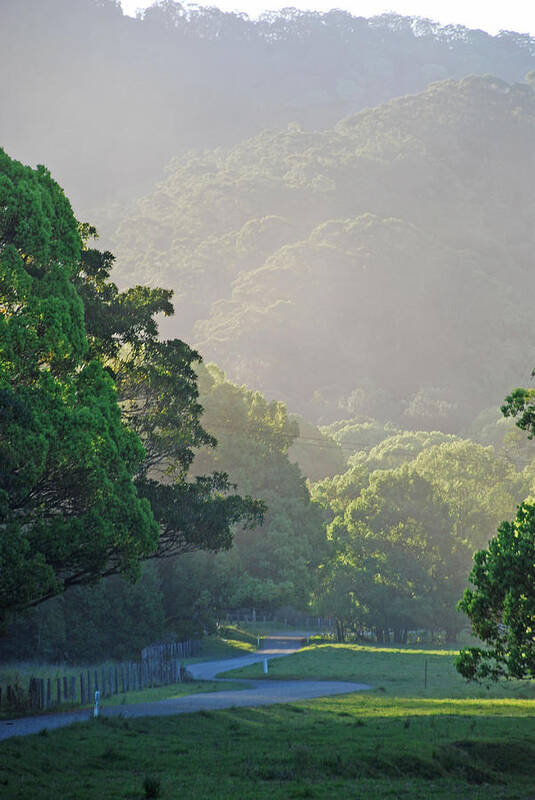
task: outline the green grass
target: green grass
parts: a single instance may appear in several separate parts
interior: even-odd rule
[[[372,691],[256,709],[236,709],[160,718],[127,719],[105,718],[38,736],[14,738],[0,744],[0,798],[96,800],[103,798],[143,799],[145,779],[161,787],[161,797],[168,800],[252,800],[298,798],[369,800],[531,800],[535,795],[535,717],[532,698],[535,694],[531,684],[512,682],[489,689],[465,684],[452,668],[453,651],[403,649],[320,644],[269,664],[275,677],[330,678],[354,679],[375,685]],[[428,664],[428,688],[423,687],[425,660]],[[233,672],[233,676],[245,675],[246,669]]]
[[[0,743],[0,797],[54,800],[58,797],[85,800],[144,797],[143,785],[146,775],[161,782],[161,796],[170,800],[256,800],[264,798],[355,798],[409,798],[413,800],[526,800],[534,793],[535,723],[530,701],[396,699],[365,694],[355,694],[281,706],[200,713],[161,718],[125,719],[105,718],[41,735],[13,739]]]
[[[336,644],[310,645],[287,658],[269,660],[268,679],[348,680],[369,684],[376,690],[396,697],[449,698],[535,698],[535,681],[512,681],[486,685],[466,683],[454,668],[455,650],[424,650]],[[262,662],[224,673],[224,677],[241,678],[265,678]],[[425,687],[425,665],[427,661],[427,687]]]

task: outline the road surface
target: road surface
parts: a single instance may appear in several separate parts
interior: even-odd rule
[[[208,710],[216,710],[234,707],[251,707],[296,701],[369,689],[369,685],[351,682],[331,681],[285,681],[277,680],[243,681],[249,687],[242,690],[224,690],[214,693],[194,694],[166,700],[122,705],[101,705],[100,715],[107,716],[138,717],[143,716],[164,716]],[[301,647],[303,636],[299,634],[281,635],[265,637],[263,649],[246,656],[229,659],[191,664],[188,668],[195,679],[212,679],[221,672],[261,661],[265,658],[271,659],[289,655]],[[0,719],[0,740],[18,736],[37,733],[45,729],[49,730],[92,719],[92,710],[48,714],[4,721]]]

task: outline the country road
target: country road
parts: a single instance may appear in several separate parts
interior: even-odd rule
[[[351,682],[331,681],[281,681],[255,680],[245,681],[239,680],[250,687],[242,690],[230,690],[213,693],[195,694],[159,701],[121,705],[102,705],[100,713],[104,716],[138,717],[143,716],[164,716],[208,710],[216,710],[234,707],[250,707],[289,702],[369,689],[369,685]],[[212,679],[221,672],[269,659],[282,657],[291,654],[301,647],[303,635],[294,633],[275,635],[264,638],[264,647],[250,655],[217,661],[199,662],[188,667],[194,678],[205,680]],[[18,736],[37,733],[45,729],[50,730],[91,719],[92,711],[86,709],[78,711],[50,714],[4,721],[0,721],[0,740]]]

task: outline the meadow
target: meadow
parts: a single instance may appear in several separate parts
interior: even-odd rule
[[[482,687],[466,685],[452,670],[452,651],[410,650],[321,644],[271,663],[272,677],[354,678],[374,685],[371,691],[256,709],[233,709],[160,718],[98,720],[30,737],[16,737],[0,744],[0,797],[45,800],[61,797],[83,800],[106,798],[142,798],[248,800],[260,798],[367,798],[527,800],[535,796],[535,722],[531,684]],[[428,663],[428,686],[423,687],[425,659]],[[245,677],[240,669],[232,677]]]

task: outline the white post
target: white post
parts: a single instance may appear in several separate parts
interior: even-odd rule
[[[268,663],[267,658],[264,658],[263,665],[263,670],[264,674],[268,674]]]
[[[100,691],[96,689],[95,693],[95,697],[94,708],[93,716],[94,718],[98,717],[99,713],[99,711]]]
[[[260,647],[260,637],[258,634],[257,639],[257,649],[261,648]]]

